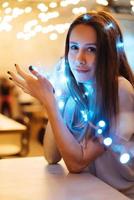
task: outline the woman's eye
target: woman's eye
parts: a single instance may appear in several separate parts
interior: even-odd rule
[[[75,45],[71,45],[70,48],[72,50],[78,50],[78,47]]]
[[[89,47],[88,50],[88,52],[91,52],[96,53],[96,47]]]

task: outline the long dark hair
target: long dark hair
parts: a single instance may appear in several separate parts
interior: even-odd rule
[[[95,123],[101,119],[104,119],[108,125],[108,129],[110,128],[112,123],[113,118],[116,125],[117,116],[119,112],[118,89],[118,77],[121,76],[125,77],[132,85],[134,88],[134,79],[133,74],[127,60],[124,49],[122,45],[123,43],[123,39],[121,31],[119,26],[115,19],[107,12],[102,11],[100,12],[91,12],[84,14],[80,16],[75,20],[73,22],[70,27],[66,38],[65,55],[65,62],[66,66],[65,71],[69,79],[68,83],[68,87],[72,96],[77,102],[80,106],[88,110],[87,98],[84,94],[83,84],[77,83],[70,69],[68,60],[69,44],[70,35],[72,31],[77,25],[81,24],[85,25],[90,26],[96,30],[97,36],[96,70],[95,72],[96,86],[96,101],[95,103],[97,108],[95,114],[94,123]]]

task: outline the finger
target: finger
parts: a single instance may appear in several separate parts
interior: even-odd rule
[[[25,88],[21,88],[23,91],[24,92],[30,95],[31,95],[29,91]]]
[[[25,79],[29,78],[30,76],[30,75],[20,68],[18,64],[15,64],[16,70],[19,75]]]
[[[26,88],[23,86],[25,85],[20,84],[20,83],[15,81],[13,78],[9,77],[9,79],[13,81],[14,84],[22,89]]]
[[[12,79],[15,85],[21,88],[22,89],[24,89],[24,86],[21,84],[20,84]]]
[[[30,94],[29,90],[18,83],[14,81],[15,85],[22,89],[25,93]]]
[[[9,77],[10,81],[11,79],[15,85],[21,89],[26,93],[30,94],[29,90],[25,87],[20,84],[14,80],[12,79],[14,78]]]
[[[32,66],[29,66],[29,69],[31,73],[39,79],[39,78],[43,78],[42,77],[39,73],[40,72],[36,72],[38,71]]]
[[[25,80],[20,77],[13,72],[9,72],[8,70],[8,74],[11,76],[12,80],[16,82],[17,83],[18,83],[24,87],[26,86],[25,81]]]

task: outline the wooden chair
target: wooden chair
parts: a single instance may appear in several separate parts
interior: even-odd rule
[[[0,130],[0,158],[2,158],[12,156],[25,156],[28,154],[29,150],[29,122],[24,119],[18,119],[19,122],[16,121],[12,119],[7,118],[7,117],[0,114],[0,126],[3,121],[3,128],[1,125]]]

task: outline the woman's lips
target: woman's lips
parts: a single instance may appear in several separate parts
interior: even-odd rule
[[[81,69],[77,68],[76,71],[78,71],[80,73],[89,72],[91,70],[89,69]]]

